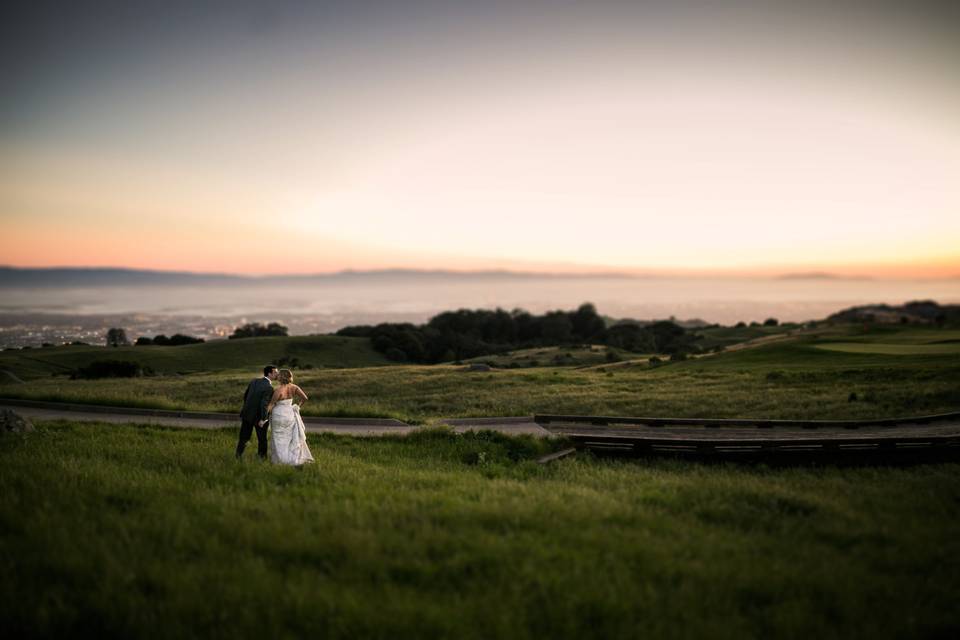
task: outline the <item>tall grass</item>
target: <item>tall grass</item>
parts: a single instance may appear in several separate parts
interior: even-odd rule
[[[309,436],[317,463],[302,470],[232,459],[233,433],[57,422],[24,439],[4,437],[0,447],[0,623],[7,637],[89,634],[126,637],[523,638],[712,637],[945,637],[960,626],[960,464],[888,468],[703,466],[675,461],[620,461],[580,455],[542,468],[531,459],[558,444],[481,432],[459,436],[443,430],[379,439]]]

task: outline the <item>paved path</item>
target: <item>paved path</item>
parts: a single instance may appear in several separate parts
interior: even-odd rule
[[[60,420],[159,425],[184,428],[214,429],[239,427],[239,417],[231,414],[169,411],[17,400],[0,398],[0,406],[12,409],[24,416],[34,420]],[[405,434],[420,428],[397,420],[381,419],[304,417],[307,431],[313,433],[332,433],[360,436],[376,436],[394,434]],[[551,434],[534,423],[532,417],[507,417],[439,420],[437,424],[446,424],[461,433],[471,429],[476,430],[487,429],[513,435],[526,433],[546,437]]]
[[[528,434],[540,437],[551,437],[551,433],[536,423],[532,416],[518,417],[472,418],[444,419],[440,420],[438,424],[444,424],[453,427],[456,432],[463,432],[471,429],[476,430],[492,430],[512,435]]]

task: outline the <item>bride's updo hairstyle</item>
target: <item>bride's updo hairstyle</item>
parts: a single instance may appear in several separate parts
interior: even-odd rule
[[[287,384],[292,383],[293,379],[293,375],[291,370],[287,369],[279,369],[278,380],[280,384]]]

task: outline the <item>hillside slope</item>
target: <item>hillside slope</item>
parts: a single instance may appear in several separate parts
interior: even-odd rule
[[[296,336],[292,337],[268,337],[233,340],[219,340],[198,344],[178,346],[132,346],[115,348],[96,346],[63,346],[38,349],[0,351],[0,368],[26,380],[67,373],[95,361],[106,360],[121,360],[135,362],[160,374],[169,374],[242,369],[255,371],[267,363],[276,363],[284,359],[297,358],[299,367],[334,368],[377,366],[391,364],[383,355],[373,350],[368,339],[333,336]]]

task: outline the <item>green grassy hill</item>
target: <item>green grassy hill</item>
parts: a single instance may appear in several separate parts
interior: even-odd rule
[[[582,367],[645,357],[622,349],[605,345],[575,345],[573,346],[549,346],[521,349],[501,354],[474,357],[463,362],[468,363],[486,363],[496,367],[511,368],[553,366]]]
[[[179,357],[162,364],[176,370],[197,373],[129,379],[71,380],[42,369],[28,384],[0,383],[0,393],[3,397],[159,408],[235,411],[246,384],[262,362],[276,361],[287,352],[316,367],[295,369],[297,382],[311,398],[303,410],[306,415],[389,417],[425,424],[442,417],[525,415],[543,413],[701,417],[815,419],[868,419],[960,410],[960,353],[917,353],[917,348],[933,345],[955,346],[957,330],[907,327],[864,330],[862,326],[845,325],[811,333],[804,332],[769,342],[651,368],[645,359],[588,365],[586,358],[603,358],[606,351],[570,350],[581,366],[565,366],[567,350],[554,348],[514,354],[521,368],[497,368],[488,372],[468,372],[466,365],[383,365],[386,361],[360,338],[265,338],[180,347],[141,347],[126,349],[87,348],[74,356],[80,364],[94,353]],[[84,348],[70,348],[6,352],[1,355],[51,356]],[[528,364],[540,352],[563,356],[563,363],[545,355],[539,367]],[[3,365],[24,376],[34,364],[26,360],[22,369]],[[70,362],[64,354],[58,364]]]
[[[199,344],[176,346],[134,346],[113,348],[96,346],[63,346],[24,350],[12,350],[0,352],[0,370],[6,370],[25,380],[47,377],[53,374],[64,374],[97,360],[122,360],[135,362],[160,374],[169,374],[234,370],[240,369],[254,371],[269,363],[275,363],[285,358],[297,358],[300,367],[331,368],[378,366],[389,364],[388,360],[372,348],[368,339],[336,336],[296,336],[292,337],[268,337],[231,340],[217,340]]]
[[[563,444],[485,433],[420,432],[407,437],[359,438],[307,435],[316,463],[302,470],[233,459],[235,432],[49,422],[31,437],[0,440],[0,626],[8,638],[74,636],[79,629],[95,637],[154,638],[541,638],[950,638],[960,626],[960,469],[958,464],[926,464],[902,468],[813,466],[782,469],[743,465],[709,465],[667,460],[621,461],[582,454],[542,467],[533,458]]]
[[[549,366],[497,369],[487,372],[468,372],[466,366],[436,365],[404,365],[296,370],[297,382],[311,398],[303,410],[306,415],[392,417],[424,424],[442,417],[526,415],[544,413],[693,417],[816,419],[868,419],[960,410],[960,354],[918,354],[862,353],[822,349],[828,344],[868,344],[879,336],[850,328],[825,335],[792,336],[782,341],[653,367],[641,360],[586,367]],[[251,369],[132,379],[70,380],[61,376],[36,379],[27,384],[2,384],[0,394],[6,397],[176,409],[235,411],[251,373]],[[946,331],[918,334],[911,331],[885,333],[883,344],[895,344],[895,340],[951,339]]]
[[[960,366],[960,330],[929,327],[878,326],[865,328],[861,325],[841,325],[822,329],[800,332],[769,344],[759,344],[755,347],[738,349],[698,359],[695,366],[707,369],[740,369],[767,370],[780,368],[794,370],[811,369],[823,371],[853,367],[934,368]]]
[[[737,327],[711,327],[694,330],[695,334],[702,336],[696,343],[702,350],[709,351],[719,347],[725,348],[748,341],[794,333],[801,330],[800,325],[792,324],[785,324],[774,326],[766,326],[762,325]]]

